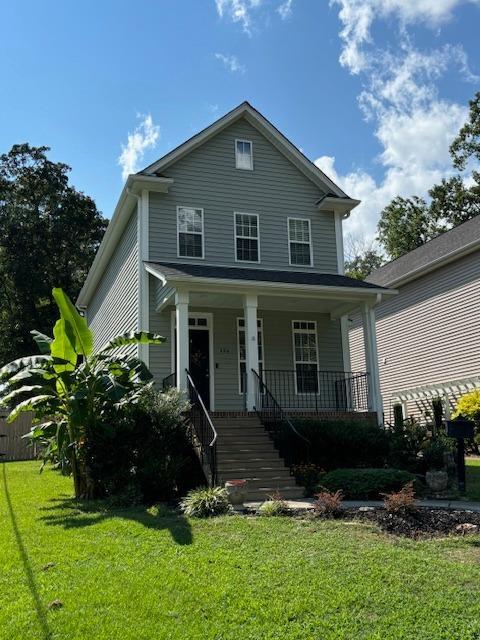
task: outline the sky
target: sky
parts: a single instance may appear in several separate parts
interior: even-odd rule
[[[448,151],[449,144],[468,115],[468,101],[480,87],[480,0],[134,0],[61,0],[24,0],[0,6],[0,154],[21,142],[51,147],[50,158],[70,164],[72,184],[93,198],[105,216],[111,216],[127,175],[143,168],[243,101],[248,100],[351,196],[363,200],[346,223],[346,234],[368,241],[374,237],[380,211],[395,196],[427,195],[430,186],[454,173]]]

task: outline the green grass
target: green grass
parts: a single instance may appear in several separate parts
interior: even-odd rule
[[[466,497],[471,500],[480,501],[480,458],[467,458],[466,463]]]
[[[283,639],[471,640],[480,638],[480,539],[476,537],[417,542],[385,536],[364,525],[342,522],[314,522],[284,518],[249,518],[232,515],[208,521],[188,521],[179,516],[144,509],[102,510],[100,504],[85,512],[70,501],[71,481],[49,470],[39,476],[37,462],[0,464],[0,638],[25,640],[46,638],[107,640],[200,639],[204,640]],[[50,609],[49,603],[58,599],[64,606]],[[44,571],[46,563],[56,563]]]

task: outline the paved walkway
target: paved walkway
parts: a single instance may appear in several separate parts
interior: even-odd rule
[[[480,512],[480,502],[470,502],[466,500],[419,500],[418,504],[425,507],[451,509],[466,510]],[[293,510],[300,511],[309,510],[313,509],[313,499],[304,498],[306,499],[287,500],[288,507]],[[355,501],[345,500],[342,504],[342,508],[378,507],[383,507],[383,501]],[[249,501],[244,504],[244,508],[256,509],[263,503],[259,501]]]

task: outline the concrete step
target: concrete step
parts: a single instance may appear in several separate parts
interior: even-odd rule
[[[248,491],[247,497],[247,501],[263,501],[267,500],[269,496],[279,493],[281,498],[290,500],[291,499],[303,498],[303,491],[302,487],[295,486],[285,487],[279,489],[278,491],[276,487],[264,487]]]
[[[227,448],[242,447],[247,446],[253,447],[257,446],[272,447],[274,446],[272,441],[267,436],[261,435],[241,438],[240,436],[222,437],[217,440],[217,448]]]
[[[239,479],[260,480],[271,481],[269,480],[281,481],[284,483],[288,484],[294,480],[290,474],[289,470],[280,468],[281,469],[272,469],[262,470],[258,469],[242,470],[218,470],[219,475],[226,480]]]
[[[265,477],[283,474],[290,477],[290,470],[284,466],[282,461],[280,459],[276,464],[274,461],[267,463],[258,462],[249,465],[236,463],[222,465],[218,464],[218,470],[222,475],[227,474],[236,474],[236,478],[240,478],[255,475],[259,477]]]
[[[243,458],[243,459],[251,457],[256,458],[263,458],[267,457],[279,459],[278,453],[272,448],[259,446],[255,447],[249,446],[237,447],[225,447],[217,449],[218,458],[223,460],[226,458],[230,459],[234,458],[239,459]]]

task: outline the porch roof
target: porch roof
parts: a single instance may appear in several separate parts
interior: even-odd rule
[[[232,267],[184,263],[158,262],[146,262],[147,269],[163,275],[166,281],[176,282],[181,281],[186,283],[201,280],[231,281],[236,282],[242,281],[251,284],[256,283],[265,285],[272,284],[296,285],[318,287],[325,287],[351,289],[373,293],[395,293],[391,289],[337,274],[273,270],[244,267]]]

